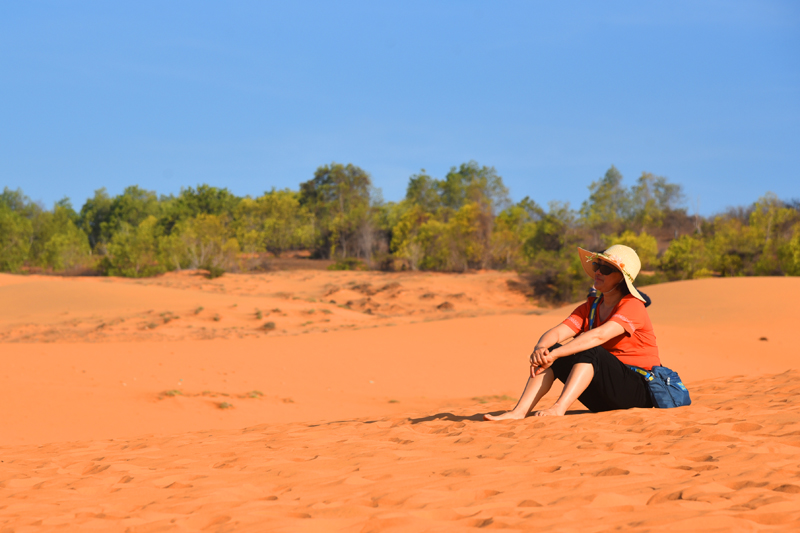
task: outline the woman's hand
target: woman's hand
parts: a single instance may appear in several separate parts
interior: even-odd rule
[[[535,377],[543,372],[552,365],[555,359],[550,353],[549,349],[545,346],[537,345],[530,357],[531,369],[531,377]]]

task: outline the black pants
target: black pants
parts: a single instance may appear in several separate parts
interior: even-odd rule
[[[580,402],[593,412],[598,412],[621,409],[637,408],[649,408],[653,407],[647,383],[644,377],[627,366],[601,346],[600,346],[558,359],[552,365],[556,378],[565,383],[574,365],[580,363],[591,363],[595,372],[591,382],[587,388],[579,397]],[[555,344],[550,350],[557,348],[561,344]]]

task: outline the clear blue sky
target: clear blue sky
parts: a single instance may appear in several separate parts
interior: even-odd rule
[[[0,186],[21,187],[28,196],[47,205],[67,195],[77,207],[103,185],[114,195],[131,183],[166,195],[200,183],[226,187],[238,195],[258,195],[272,187],[296,189],[319,166],[333,161],[356,164],[369,172],[386,200],[401,200],[409,177],[423,168],[441,178],[451,167],[470,160],[496,168],[516,201],[527,195],[543,205],[551,200],[568,201],[576,208],[587,196],[587,186],[615,164],[630,185],[645,170],[682,184],[687,195],[705,216],[733,205],[748,205],[769,190],[786,200],[800,196],[800,3],[792,1],[535,2],[531,1],[374,1],[222,2],[137,0],[126,2],[3,2],[0,6]]]

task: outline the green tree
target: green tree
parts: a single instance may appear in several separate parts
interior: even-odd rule
[[[523,253],[529,262],[535,262],[543,253],[550,254],[557,254],[574,243],[575,234],[572,228],[575,224],[575,216],[568,203],[552,201],[549,204],[547,213],[543,213],[539,218],[532,232],[523,245]]]
[[[33,229],[29,219],[9,207],[5,201],[0,201],[0,271],[7,272],[17,272],[22,266],[28,257]]]
[[[792,227],[800,218],[795,210],[785,206],[774,193],[768,193],[755,203],[749,218],[749,223],[753,239],[759,244],[761,249],[752,271],[758,275],[781,275],[785,273],[786,264],[784,259],[785,255],[784,249],[792,234]]]
[[[145,220],[152,216],[157,218],[160,214],[161,207],[155,192],[143,190],[137,186],[129,186],[119,195],[112,198],[110,203],[107,207],[108,211],[104,212],[103,198],[104,190],[96,191],[95,198],[98,202],[95,223],[99,223],[99,235],[96,242],[104,245],[110,242],[115,234],[123,229],[126,224],[129,228],[125,231],[130,231],[130,228],[136,228]],[[89,233],[94,234],[94,228],[91,223],[90,226],[93,230]],[[87,221],[83,223],[86,229]],[[84,216],[83,221],[87,220]]]
[[[599,233],[617,232],[622,222],[628,217],[630,210],[630,201],[628,193],[622,184],[623,177],[619,171],[612,165],[602,178],[591,183],[589,187],[590,196],[582,205],[580,212],[585,224]]]
[[[630,215],[634,224],[642,231],[648,228],[660,228],[669,212],[675,211],[685,198],[680,185],[669,183],[665,178],[644,171],[630,191]]]
[[[480,166],[474,161],[461,164],[458,168],[452,167],[440,185],[442,205],[456,211],[468,203],[477,203],[482,211],[488,212],[492,216],[509,205],[508,190],[503,183],[502,179],[493,167]]]
[[[109,227],[109,223],[111,215],[112,201],[105,188],[96,189],[93,197],[88,199],[81,208],[79,216],[79,225],[88,236],[90,245],[94,250],[99,244],[107,242],[105,239],[109,238],[109,233],[103,231],[103,227]]]
[[[661,258],[661,269],[672,279],[690,279],[699,274],[704,275],[709,272],[708,268],[710,264],[708,252],[704,240],[698,236],[685,235],[673,240]]]
[[[160,230],[155,216],[150,215],[135,226],[123,220],[120,223],[119,230],[114,233],[108,245],[108,252],[101,263],[102,268],[107,275],[130,277],[145,277],[161,273],[166,270],[160,260],[159,240]]]
[[[231,216],[236,209],[241,199],[233,194],[226,188],[218,188],[203,183],[195,189],[191,187],[181,190],[180,194],[175,198],[170,197],[162,198],[164,209],[160,222],[166,233],[170,233],[175,225],[180,221],[196,217],[202,214],[219,216],[226,215]]]
[[[469,268],[479,268],[486,252],[483,248],[483,241],[475,236],[481,231],[480,219],[481,213],[480,206],[474,202],[465,204],[446,221],[427,212],[420,206],[411,206],[400,218],[394,229],[391,247],[397,257],[407,260],[411,269],[442,271],[463,271]]]
[[[421,206],[402,202],[397,211],[396,221],[392,225],[392,232],[390,244],[390,249],[395,256],[408,262],[410,270],[418,270],[424,255],[422,244],[419,238],[421,228],[433,216]]]
[[[41,256],[41,264],[56,271],[66,271],[84,265],[92,253],[87,235],[71,220],[67,220],[57,232],[53,233],[44,245]]]
[[[430,177],[423,169],[421,173],[410,177],[406,192],[406,202],[411,205],[418,206],[426,212],[433,213],[437,211],[442,205],[442,186],[441,182]]]
[[[246,252],[268,251],[276,255],[285,251],[311,247],[314,243],[314,224],[308,209],[301,205],[299,193],[288,190],[273,190],[256,199],[245,198],[238,204],[234,213],[233,230],[239,243]]]
[[[312,180],[300,184],[300,205],[307,209],[314,217],[319,237],[318,253],[323,256],[338,255],[342,257],[357,256],[368,257],[372,251],[365,248],[359,238],[360,234],[371,230],[372,217],[371,208],[372,186],[369,174],[358,167],[351,164],[344,165],[334,163],[318,167]]]
[[[704,240],[708,253],[710,269],[724,276],[731,276],[752,275],[754,265],[762,247],[757,235],[753,228],[740,218],[732,216],[718,216],[713,220],[711,234]]]
[[[17,213],[30,219],[38,212],[42,210],[26,196],[21,189],[12,190],[5,186],[1,195],[0,193],[0,205],[4,205],[11,211]]]
[[[786,259],[786,271],[788,275],[800,276],[800,222],[793,227],[793,234],[785,249]]]
[[[492,237],[492,254],[494,264],[508,268],[520,267],[524,262],[524,243],[531,241],[535,235],[539,222],[546,216],[544,210],[527,196],[522,201],[505,209],[499,213],[494,222]]]
[[[405,199],[398,208],[400,215],[395,218],[397,224],[388,232],[391,236],[391,248],[398,256],[407,260],[412,269],[420,268],[434,270],[463,270],[467,268],[490,268],[498,253],[508,258],[514,239],[509,226],[509,217],[503,219],[504,225],[502,235],[493,231],[496,215],[509,205],[508,191],[493,167],[481,167],[473,161],[452,168],[443,180],[435,180],[423,172],[410,177]],[[434,235],[434,231],[441,231],[443,235]],[[500,248],[505,248],[503,252],[496,252]]]
[[[195,269],[199,268],[207,270],[215,277],[235,266],[236,256],[240,249],[237,239],[229,237],[230,231],[227,226],[227,216],[201,214],[196,217],[179,222],[168,237],[162,237],[159,244],[161,252],[169,264],[175,268],[187,267]]]
[[[33,229],[30,253],[30,259],[33,264],[58,271],[75,267],[85,262],[91,251],[87,249],[88,241],[84,232],[77,227],[79,216],[72,207],[70,200],[65,198],[55,203],[52,211],[40,211],[34,214],[31,220]],[[63,253],[64,257],[58,258],[59,253]]]

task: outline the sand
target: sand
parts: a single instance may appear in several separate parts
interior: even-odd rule
[[[221,531],[442,531],[496,528],[515,530],[664,531],[792,530],[800,528],[800,371],[792,326],[800,278],[708,279],[647,287],[654,304],[650,309],[664,363],[679,371],[693,394],[693,406],[670,410],[632,410],[592,415],[576,402],[567,417],[496,423],[480,422],[481,414],[511,408],[525,381],[528,355],[540,332],[562,320],[571,307],[543,310],[517,289],[514,274],[493,272],[450,275],[291,271],[256,275],[227,275],[213,281],[191,272],[144,280],[0,276],[0,403],[3,407],[0,452],[0,530]]]

